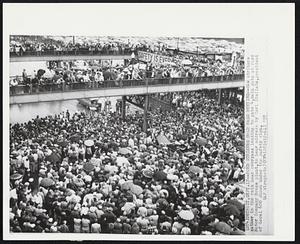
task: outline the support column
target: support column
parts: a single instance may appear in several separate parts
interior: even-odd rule
[[[221,104],[222,96],[222,89],[218,89],[218,104]]]
[[[125,121],[126,113],[126,96],[122,96],[121,112],[122,114],[122,120]]]
[[[143,129],[146,134],[148,121],[147,119],[149,102],[149,94],[147,94],[145,95],[144,110],[144,116]]]
[[[245,92],[243,88],[242,95],[242,99],[241,100],[243,104],[244,102],[244,100]]]

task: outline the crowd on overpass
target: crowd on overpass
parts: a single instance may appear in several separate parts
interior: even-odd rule
[[[125,55],[129,55],[134,52],[138,51],[138,47],[130,44],[121,42],[115,41],[104,43],[100,43],[90,44],[85,42],[83,43],[70,42],[68,43],[60,41],[50,40],[45,41],[30,39],[19,37],[16,42],[15,40],[10,42],[10,56],[26,56],[59,55]]]
[[[244,235],[244,164],[243,105],[224,101],[220,104],[205,91],[186,92],[180,96],[174,95],[177,109],[164,113],[154,110],[149,114],[148,129],[143,131],[143,116],[138,113],[127,115],[125,121],[115,112],[104,113],[93,113],[77,112],[71,115],[68,110],[54,116],[38,117],[26,123],[10,124],[10,228],[11,232],[92,233],[202,235]]]
[[[153,53],[166,56],[171,56],[177,59],[188,59],[194,62],[206,62],[207,55],[212,55],[219,54],[223,55],[225,50],[230,50],[228,54],[232,53],[232,43],[229,42],[225,44],[221,45],[220,44],[211,46],[208,49],[202,50],[195,46],[191,52],[179,50],[179,46],[171,48],[166,42],[155,40],[140,41],[140,42],[116,38],[111,37],[109,40],[101,40],[101,38],[96,41],[92,41],[87,39],[79,42],[75,41],[75,36],[73,41],[67,41],[57,40],[52,37],[36,36],[14,36],[10,41],[10,55],[14,56],[35,55],[33,56],[50,55],[130,55],[134,52],[136,56],[138,51],[144,51],[149,53]],[[236,48],[238,54],[243,60],[243,50]],[[218,47],[222,46],[222,52]]]
[[[155,64],[151,62],[146,63],[146,64],[132,59],[131,62],[126,65],[121,64],[121,65],[105,67],[93,66],[84,69],[72,68],[61,68],[42,70],[37,70],[30,74],[24,69],[21,76],[11,77],[10,86],[13,94],[16,86],[22,85],[38,87],[48,85],[71,85],[75,83],[87,84],[88,87],[101,87],[104,81],[113,81],[118,84],[123,80],[135,80],[156,79],[179,78],[207,77],[216,76],[228,76],[236,74],[243,74],[244,70],[242,66],[236,66],[234,69],[229,62],[211,61],[203,62],[202,64],[184,63],[179,64],[169,63]]]

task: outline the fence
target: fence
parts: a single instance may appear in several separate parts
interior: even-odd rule
[[[77,50],[51,50],[37,51],[33,51],[13,52],[15,51],[10,52],[10,57],[19,57],[46,56],[62,56],[66,55],[67,56],[88,55],[92,56],[95,55],[131,55],[133,51],[135,54],[136,52],[137,51],[131,49],[113,50],[106,49],[102,50],[93,50],[83,49],[79,49]]]
[[[130,87],[151,86],[171,85],[192,84],[210,82],[224,82],[229,81],[244,80],[244,74],[234,74],[236,75],[216,76],[201,77],[185,78],[168,78],[158,79],[154,78],[141,80],[107,80],[99,83],[97,82],[82,82],[66,83],[56,84],[58,83],[41,84],[19,85],[10,87],[10,95],[15,95],[36,94],[40,93],[63,92],[68,92],[77,90],[81,90],[83,91],[99,89],[114,88],[126,88]]]

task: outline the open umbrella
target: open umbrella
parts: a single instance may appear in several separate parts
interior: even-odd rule
[[[55,163],[59,162],[61,159],[61,158],[57,153],[53,152],[50,154],[52,155],[46,156],[45,160],[50,162]]]
[[[243,157],[244,156],[240,153],[234,153],[233,156],[237,158],[242,159]]]
[[[160,208],[164,208],[168,206],[169,205],[168,201],[164,198],[161,198],[157,200],[156,203],[157,204],[158,204]]]
[[[94,141],[92,140],[85,140],[84,144],[86,145],[84,146],[90,147],[94,145]]]
[[[57,68],[53,71],[61,72],[59,71],[64,71],[64,69],[62,68]]]
[[[89,163],[87,163],[83,165],[83,169],[87,172],[92,172],[90,171],[94,170],[95,167],[93,163],[87,162]]]
[[[231,215],[238,216],[242,213],[240,211],[237,207],[237,206],[230,204],[226,204],[223,208],[225,213],[229,216]]]
[[[131,181],[127,181],[125,182],[121,185],[121,189],[124,190],[130,190],[131,186],[135,184]]]
[[[66,147],[68,145],[68,141],[64,140],[60,140],[56,142],[58,143],[57,144],[61,146],[62,147]]]
[[[162,64],[167,65],[175,66],[177,65],[173,62],[167,61]]]
[[[224,234],[230,234],[231,232],[231,228],[227,223],[223,222],[219,222],[214,225],[216,226],[214,226],[216,230]]]
[[[132,154],[132,153],[129,149],[125,148],[120,148],[119,151],[119,153],[123,155]]]
[[[206,126],[207,129],[212,131],[215,132],[217,131],[217,129],[213,127],[209,126]],[[212,112],[213,110],[211,110],[211,114]],[[213,112],[213,113],[214,113],[215,112]]]
[[[240,146],[244,146],[245,145],[245,141],[243,140],[241,140],[237,142],[237,145]]]
[[[145,171],[144,169],[142,173],[144,177],[145,176],[147,178],[152,178],[153,176],[153,172],[151,170],[147,169],[145,169]]]
[[[203,146],[207,144],[207,139],[203,138],[204,137],[200,137],[196,140],[195,141],[198,145]]]
[[[165,172],[161,171],[158,171],[154,173],[153,178],[156,180],[163,180],[167,179],[167,174]]]
[[[101,69],[101,66],[97,66],[93,65],[95,66],[90,66],[90,69],[95,70]]]
[[[180,63],[183,65],[192,65],[192,62],[189,60],[184,60]]]
[[[46,71],[42,69],[39,69],[37,72],[37,76],[39,77],[43,76],[43,73],[44,75]]]
[[[11,181],[12,180],[18,180],[22,178],[24,176],[18,173],[16,173],[10,176]]]
[[[201,172],[201,168],[197,166],[190,166],[189,171],[190,172],[194,173],[198,173]]]
[[[244,204],[243,204],[239,201],[235,199],[231,199],[227,201],[228,204],[236,206],[240,211],[243,211],[244,207]]]
[[[121,165],[128,164],[129,163],[128,159],[124,157],[117,157],[116,162],[118,166],[123,166]]]
[[[235,147],[241,152],[244,153],[245,151],[245,147],[243,146],[239,146]]]
[[[48,178],[43,178],[40,183],[40,185],[46,188],[51,186],[55,184],[55,183],[52,179]]]
[[[179,160],[173,159],[169,159],[165,162],[168,164],[175,164],[179,163]]]
[[[190,151],[186,152],[185,151],[185,156],[190,157],[196,156],[194,155],[196,154]]]
[[[237,228],[235,228],[229,233],[232,235],[245,235],[245,232]]]
[[[179,217],[185,220],[190,220],[194,219],[194,213],[190,210],[184,210],[180,211],[178,215],[179,215]]]
[[[171,144],[169,140],[163,135],[159,135],[158,137],[157,135],[157,140],[158,144],[163,145],[167,145]]]
[[[73,135],[69,138],[71,142],[79,142],[79,141],[81,137],[80,135],[76,134]]]
[[[228,168],[226,169],[231,170],[232,166],[227,162],[223,162],[225,163],[222,163],[222,168]]]
[[[83,179],[75,177],[73,178],[73,182],[76,186],[81,187],[85,185],[85,181],[84,183]]]
[[[143,191],[142,187],[141,187],[137,185],[134,184],[130,186],[130,192],[131,192],[136,195],[138,195],[136,196],[140,195]]]
[[[17,151],[13,151],[12,150],[11,155],[16,156],[20,155],[19,154]]]

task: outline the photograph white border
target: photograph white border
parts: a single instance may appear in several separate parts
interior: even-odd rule
[[[295,45],[294,20],[294,3],[268,4],[206,4],[185,4],[181,3],[171,4],[153,4],[147,3],[139,4],[103,3],[105,4],[79,3],[75,4],[57,3],[38,4],[26,3],[21,4],[5,3],[3,7],[3,236],[4,240],[100,240],[211,240],[230,240],[293,241],[295,233],[294,187],[295,171],[294,145],[295,141],[294,134],[294,113],[295,109],[294,100]],[[9,35],[23,35],[45,35],[128,36],[179,36],[244,38],[249,40],[254,39],[267,43],[269,51],[262,53],[268,61],[268,81],[260,81],[268,83],[268,99],[267,104],[271,121],[270,125],[271,154],[269,158],[273,174],[273,221],[274,231],[273,235],[256,236],[216,236],[138,235],[90,234],[14,233],[9,232],[8,202],[9,190],[9,86],[8,78],[9,74]]]

